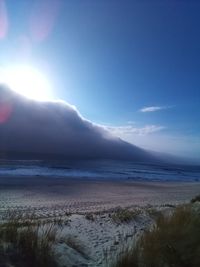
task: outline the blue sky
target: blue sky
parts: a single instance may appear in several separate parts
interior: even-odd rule
[[[200,74],[200,1],[150,1],[116,1],[107,0],[103,1],[63,0],[50,0],[46,1],[47,6],[57,8],[49,27],[46,36],[39,38],[34,35],[30,21],[33,16],[35,6],[39,6],[42,1],[22,0],[17,1],[6,0],[8,23],[7,30],[0,42],[0,62],[2,66],[10,62],[24,62],[35,66],[47,75],[53,84],[55,98],[60,98],[76,106],[83,116],[92,121],[104,125],[121,137],[140,146],[161,151],[198,158],[200,154]],[[25,51],[23,58],[21,55],[23,46]],[[37,15],[35,19],[37,25]]]

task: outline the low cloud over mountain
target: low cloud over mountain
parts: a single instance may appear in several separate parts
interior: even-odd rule
[[[97,125],[83,118],[79,113],[76,108],[62,101],[55,101],[41,102],[27,99],[2,85],[0,88],[0,152],[3,156],[24,155],[40,155],[41,157],[54,158],[64,157],[65,158],[94,158],[127,159],[141,161],[149,161],[153,159],[151,154],[114,136],[103,127]]]

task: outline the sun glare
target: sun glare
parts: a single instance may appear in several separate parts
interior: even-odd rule
[[[51,86],[50,83],[46,77],[40,72],[36,69],[30,66],[15,66],[7,68],[6,68],[0,72],[0,80],[1,82],[6,84],[13,90],[27,97],[32,99],[41,101],[48,100],[52,98]]]

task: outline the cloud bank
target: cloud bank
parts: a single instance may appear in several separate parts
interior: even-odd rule
[[[75,107],[62,101],[56,101],[40,102],[28,99],[16,93],[5,87],[1,86],[0,89],[0,152],[2,156],[14,156],[20,157],[25,154],[32,157],[59,158],[61,157],[73,159],[94,159],[98,158],[120,159],[124,159],[140,161],[153,161],[154,157],[150,153],[119,138],[114,136],[106,129],[83,118]],[[143,131],[149,131],[149,129],[143,129]]]
[[[170,108],[169,106],[150,106],[148,107],[144,107],[139,110],[139,111],[144,113],[147,112],[153,112],[161,110],[164,110]]]
[[[192,135],[188,136],[184,135],[184,133],[177,132],[171,133],[167,127],[160,125],[147,125],[143,127],[138,127],[136,123],[132,123],[132,125],[127,121],[127,125],[117,126],[103,126],[116,136],[132,144],[134,144],[149,151],[156,151],[161,153],[156,155],[163,158],[166,161],[173,163],[177,162],[178,163],[195,163],[199,164],[200,154],[200,140],[199,136]],[[175,156],[176,160],[172,157]],[[170,158],[170,154],[171,156],[171,161]],[[183,160],[185,157],[185,161]]]

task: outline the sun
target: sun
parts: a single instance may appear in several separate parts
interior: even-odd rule
[[[48,79],[38,70],[30,66],[19,65],[10,67],[2,69],[0,75],[0,82],[7,84],[11,89],[23,95],[28,98],[30,98],[36,100],[43,101],[52,99],[52,94],[51,85]]]

